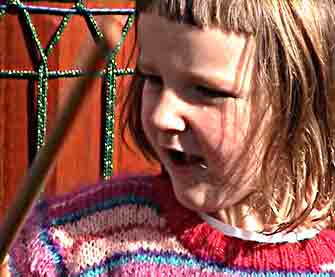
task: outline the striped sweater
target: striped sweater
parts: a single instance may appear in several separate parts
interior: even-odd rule
[[[165,177],[144,177],[118,178],[83,190],[77,193],[56,200],[46,201],[38,204],[33,214],[22,231],[10,253],[10,268],[12,276],[79,276],[85,277],[116,276],[256,276],[335,276],[335,231],[327,230],[321,231],[315,238],[297,243],[263,244],[225,236],[204,222],[194,213],[180,206],[174,196],[170,183]]]

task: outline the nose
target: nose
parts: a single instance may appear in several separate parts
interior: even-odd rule
[[[156,106],[153,111],[152,118],[153,123],[156,127],[162,131],[173,132],[180,132],[185,131],[187,126],[185,116],[188,109],[184,101],[171,89],[164,89],[161,93],[160,97]]]

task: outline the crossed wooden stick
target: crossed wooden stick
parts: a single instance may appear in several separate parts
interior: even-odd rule
[[[26,220],[34,204],[39,197],[40,193],[44,190],[44,183],[43,181],[52,165],[58,152],[63,144],[65,138],[70,129],[75,118],[85,97],[88,93],[88,87],[92,77],[86,76],[77,82],[73,82],[71,86],[67,87],[69,91],[69,96],[62,111],[57,118],[55,126],[45,144],[37,154],[29,170],[23,180],[22,190],[16,195],[15,199],[9,209],[0,228],[0,265],[3,263],[8,252],[17,235],[20,231]],[[94,70],[98,62],[102,57],[106,57],[108,53],[107,41],[102,41],[97,49],[93,50],[80,61],[81,68],[86,71],[90,72]]]

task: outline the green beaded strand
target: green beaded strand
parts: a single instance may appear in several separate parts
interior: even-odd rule
[[[38,80],[37,103],[37,146],[36,144],[37,152],[41,148],[44,143],[47,125],[47,108],[48,100],[47,102],[48,88],[48,70],[47,57],[44,52],[36,30],[33,24],[29,14],[25,9],[23,12],[24,18],[28,26],[29,26],[32,37],[34,43],[37,48],[41,58],[40,64],[38,70]]]
[[[37,126],[38,124],[37,133],[37,151],[44,145],[46,132],[47,114],[47,104],[48,82],[48,67],[43,63],[41,63],[39,68],[38,71],[38,86],[37,107],[38,107],[37,114]]]
[[[115,73],[118,71],[116,61],[116,54],[120,51],[122,43],[123,43],[128,32],[133,23],[134,19],[134,16],[129,16],[125,25],[122,31],[122,34],[120,40],[110,55],[109,62],[106,73],[106,104],[105,127],[104,154],[103,161],[104,159],[103,172],[103,176],[106,180],[113,175],[113,165],[114,139],[115,135],[114,131],[115,123],[115,117],[116,89],[116,79],[117,77]]]
[[[90,72],[84,71],[77,69],[72,70],[54,71],[48,71],[48,79],[71,78],[76,78],[85,76],[100,77],[104,77],[106,74],[106,70],[94,71]],[[24,70],[18,71],[20,70],[0,70],[0,79],[33,79],[38,79],[38,73],[34,71]],[[116,76],[120,76],[133,75],[135,72],[135,70],[131,68],[125,69],[117,69],[113,72]]]
[[[7,70],[9,71],[4,70],[0,70],[0,78],[13,79],[36,79],[38,75],[37,72],[26,70],[20,70],[22,71],[14,70]]]
[[[115,48],[111,53],[105,70],[90,72],[86,72],[79,69],[49,71],[48,62],[48,58],[52,51],[59,41],[72,16],[70,13],[65,15],[45,50],[43,49],[37,34],[35,27],[32,22],[28,11],[24,7],[19,0],[7,0],[6,3],[8,7],[14,6],[20,9],[16,10],[21,14],[24,21],[27,26],[32,38],[32,42],[41,57],[37,71],[25,70],[6,70],[0,69],[0,78],[23,79],[28,79],[37,80],[37,151],[44,144],[47,122],[48,86],[48,80],[58,78],[74,78],[89,75],[96,77],[106,77],[106,102],[104,154],[103,176],[108,179],[113,173],[113,154],[115,117],[116,87],[117,77],[134,74],[134,69],[130,68],[121,69],[117,68],[116,57],[134,20],[134,15],[129,16],[123,29],[121,38]],[[73,5],[85,19],[88,26],[94,39],[97,43],[103,39],[103,35],[97,24],[93,15],[85,7],[82,0],[77,0]],[[6,14],[6,8],[0,8],[0,18]]]
[[[123,44],[126,37],[134,21],[135,17],[134,15],[129,15],[126,23],[122,31],[121,37],[119,41],[114,49],[110,55],[115,57],[120,50],[122,45]]]
[[[49,56],[54,48],[60,40],[61,36],[69,22],[71,17],[72,16],[68,14],[64,16],[57,30],[45,50],[46,56]]]
[[[114,110],[116,98],[116,77],[113,73],[117,66],[115,60],[116,59],[112,59],[108,67],[106,75],[106,89],[107,87],[106,96],[106,100],[105,107],[106,111],[105,126],[104,150],[104,160],[103,177],[106,179],[113,175],[113,166],[114,138],[115,134],[114,133],[115,115]]]
[[[78,1],[75,6],[77,10],[83,13],[84,18],[85,18],[94,40],[98,43],[103,39],[103,34],[97,24],[93,15],[85,11],[85,5],[84,5],[82,0],[78,0]]]
[[[0,9],[0,21],[1,19],[1,18],[5,16],[6,12],[4,9]]]

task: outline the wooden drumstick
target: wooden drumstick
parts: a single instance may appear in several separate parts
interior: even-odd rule
[[[54,161],[58,152],[62,145],[67,134],[70,129],[75,118],[84,99],[87,94],[87,87],[92,77],[87,75],[82,79],[75,82],[69,88],[69,96],[62,111],[57,118],[55,126],[45,144],[37,154],[31,166],[23,180],[22,188],[16,195],[15,199],[10,207],[0,228],[0,265],[5,260],[7,253],[28,216],[35,202],[39,197],[40,193],[44,188],[43,181]],[[92,51],[80,61],[82,69],[89,72],[94,70],[99,60],[108,53],[108,48],[104,40],[98,48]]]

